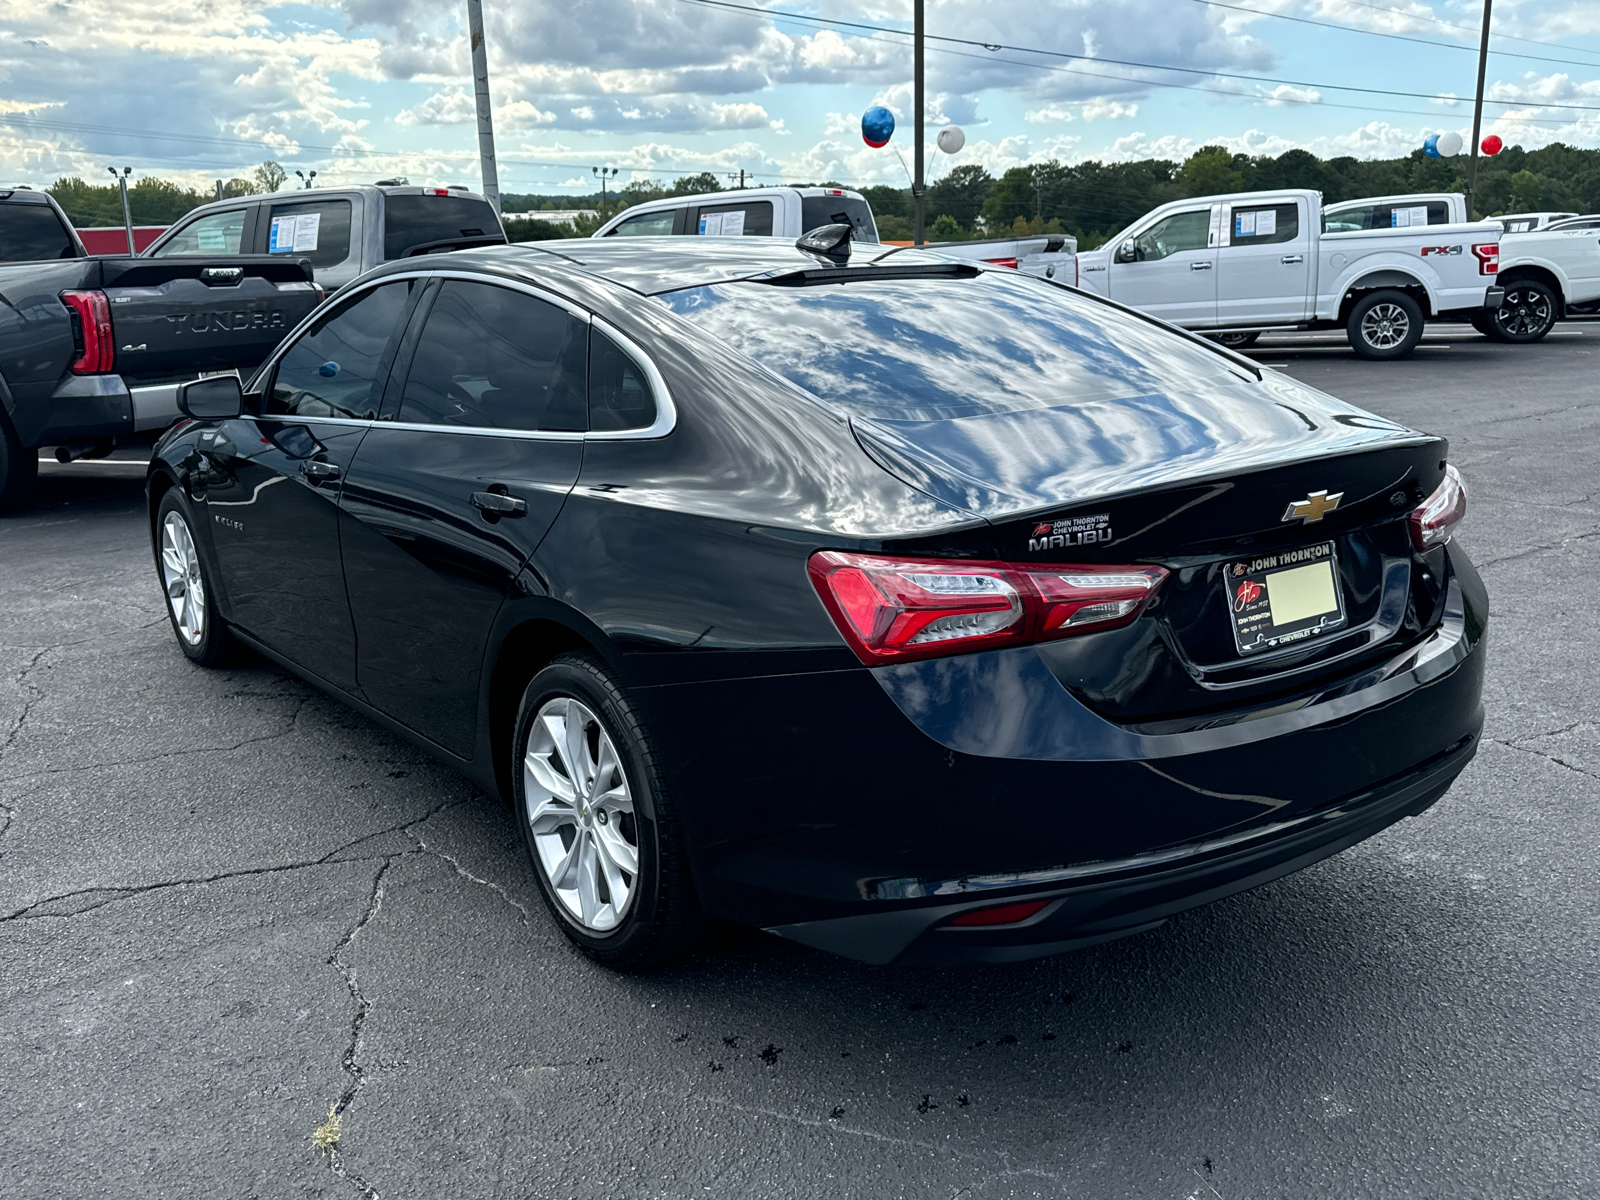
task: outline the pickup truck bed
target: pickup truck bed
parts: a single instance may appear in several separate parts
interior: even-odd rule
[[[177,419],[176,386],[205,372],[250,371],[322,299],[305,260],[273,255],[217,258],[71,258],[0,265],[0,510],[20,504],[36,473],[38,448],[55,445],[59,458],[99,457],[136,434],[161,430]]]

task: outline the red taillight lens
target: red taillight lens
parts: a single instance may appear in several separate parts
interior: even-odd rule
[[[980,561],[916,559],[824,551],[812,555],[808,568],[817,593],[852,649],[868,665],[910,660],[1047,640],[1125,625],[1139,615],[1167,572],[1155,566],[1043,565]]]
[[[430,193],[436,196],[449,196],[450,192],[448,188],[434,187],[425,190]]]
[[[1050,903],[1049,899],[1028,901],[970,911],[955,916],[946,923],[950,926],[963,927],[983,927],[1015,924],[1034,916]]]
[[[1017,269],[1019,265],[1019,260],[1015,257],[1003,257],[986,259],[982,261],[992,264]]]
[[[65,291],[59,298],[78,317],[77,330],[81,338],[81,352],[71,364],[70,370],[75,374],[89,374],[108,373],[113,369],[114,355],[114,342],[108,301],[103,291]]]
[[[1467,511],[1467,491],[1459,473],[1453,465],[1446,464],[1445,478],[1430,496],[1410,514],[1409,523],[1412,541],[1419,550],[1427,550],[1447,543]]]
[[[1472,246],[1472,252],[1478,260],[1478,267],[1480,275],[1497,275],[1499,250],[1498,244],[1479,244]]]

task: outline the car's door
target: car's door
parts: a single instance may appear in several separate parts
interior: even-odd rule
[[[1298,322],[1309,316],[1313,258],[1310,227],[1303,198],[1286,198],[1262,203],[1234,204],[1224,215],[1222,244],[1218,249],[1217,286],[1217,321],[1220,327]]]
[[[1585,223],[1548,231],[1542,235],[1549,240],[1550,257],[1566,266],[1570,287],[1569,303],[1587,303],[1600,297],[1600,223]]]
[[[331,683],[350,690],[355,684],[354,635],[339,556],[337,514],[342,476],[378,410],[385,380],[418,281],[400,279],[362,290],[320,318],[284,351],[264,375],[258,413],[224,423],[201,447],[210,460],[205,498],[213,544],[233,622],[269,647]]]
[[[367,434],[345,479],[340,522],[344,567],[357,636],[357,673],[362,693],[378,708],[460,756],[473,752],[483,655],[492,623],[515,577],[554,520],[578,476],[587,424],[588,315],[556,297],[514,283],[445,276],[431,286],[403,344],[380,419]]]
[[[1109,272],[1109,296],[1118,301],[1177,324],[1193,327],[1206,327],[1216,324],[1216,230],[1213,221],[1211,204],[1176,211],[1161,218],[1114,250]]]

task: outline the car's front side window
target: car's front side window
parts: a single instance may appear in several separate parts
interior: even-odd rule
[[[527,431],[581,431],[588,427],[585,398],[588,323],[556,305],[520,291],[488,284],[453,279],[444,281],[418,341],[395,419],[402,423]]]
[[[639,215],[625,220],[608,232],[606,236],[668,236],[673,234],[675,210],[669,209]]]
[[[1204,249],[1208,246],[1210,227],[1210,207],[1174,214],[1159,221],[1135,239],[1136,259],[1143,261],[1156,261],[1185,250]]]
[[[215,255],[231,255],[241,253],[241,242],[247,210],[243,207],[201,217],[182,227],[167,241],[153,252],[153,257]]]
[[[264,415],[375,419],[381,398],[390,343],[397,335],[415,279],[386,283],[358,295],[313,325],[280,359],[264,403]]]

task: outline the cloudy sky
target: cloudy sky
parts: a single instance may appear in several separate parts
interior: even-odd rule
[[[928,0],[929,36],[928,62],[929,138],[947,121],[965,127],[968,147],[954,159],[929,151],[934,172],[977,161],[996,171],[1034,159],[1179,157],[1210,141],[1259,154],[1301,146],[1323,155],[1392,156],[1410,151],[1428,131],[1470,130],[1480,3],[1466,0]],[[338,3],[280,3],[273,0],[5,0],[0,7],[0,182],[47,183],[61,175],[103,176],[111,163],[196,184],[245,172],[266,157],[320,173],[319,182],[359,182],[404,173],[414,182],[479,184],[464,0],[342,0]],[[861,143],[859,116],[872,103],[886,103],[903,123],[893,142],[909,157],[910,127],[910,0],[748,0],[748,6],[691,0],[484,0],[502,190],[528,192],[592,191],[592,166],[618,165],[627,179],[745,170],[758,182],[841,180],[855,185],[906,182],[899,158]],[[1510,143],[1600,146],[1600,4],[1592,0],[1500,0],[1493,24],[1485,125]]]

